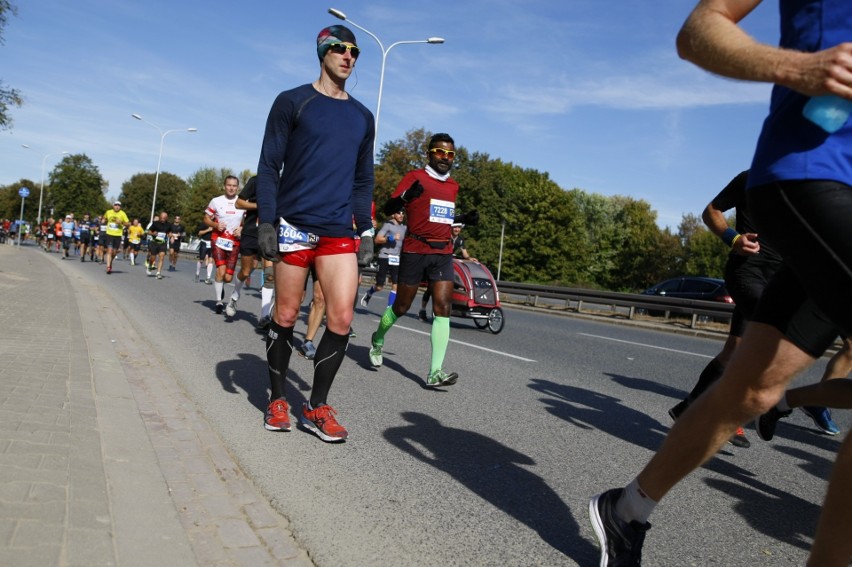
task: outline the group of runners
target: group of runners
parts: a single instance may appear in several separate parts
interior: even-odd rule
[[[52,217],[46,219],[36,228],[36,241],[47,252],[62,253],[62,259],[79,258],[81,262],[89,261],[106,265],[106,273],[111,274],[114,260],[120,255],[132,265],[136,266],[143,247],[147,247],[149,260],[145,260],[149,275],[153,275],[151,259],[156,257],[157,247],[152,249],[152,243],[165,243],[169,256],[169,271],[175,271],[181,243],[186,232],[178,216],[173,223],[169,223],[164,233],[155,233],[150,230],[154,223],[149,224],[148,230],[142,226],[139,219],[135,218],[131,221],[123,210],[121,201],[115,201],[110,209],[103,214],[93,217],[87,212],[77,219],[74,213],[68,213],[63,220],[57,220]],[[167,219],[167,213],[162,213],[158,219]],[[156,275],[162,278],[158,270]]]

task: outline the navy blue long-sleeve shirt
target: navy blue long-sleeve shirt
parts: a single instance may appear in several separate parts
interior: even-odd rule
[[[373,147],[375,130],[373,114],[350,95],[345,101],[320,94],[310,83],[279,94],[273,104],[268,117],[257,172],[257,198],[259,222],[274,223],[280,216],[297,228],[322,236],[343,237],[352,235],[353,214],[358,234],[372,228],[371,207],[374,184]]]

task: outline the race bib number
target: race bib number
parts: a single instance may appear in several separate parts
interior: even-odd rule
[[[155,241],[159,243],[161,243],[165,242],[166,237],[166,233],[164,232],[158,232],[155,237]]]
[[[229,238],[223,236],[219,236],[216,241],[216,246],[221,249],[228,252],[232,251],[234,248],[234,241]]]
[[[63,236],[67,238],[72,236],[72,231],[70,230],[64,230],[63,232]]]
[[[136,244],[140,244],[141,242],[141,240],[139,239],[129,239],[129,241],[130,243],[135,245]]]
[[[75,230],[73,234],[74,237],[79,239],[81,234],[80,230]]]
[[[453,224],[454,220],[454,215],[455,205],[453,202],[436,199],[430,199],[430,214],[429,221],[432,222],[442,224]]]
[[[119,229],[120,227],[119,223],[111,222],[108,225],[108,229],[115,230]]]
[[[294,227],[281,218],[279,222],[278,235],[278,240],[279,252],[292,252],[311,249],[315,248],[319,241],[319,237],[317,235],[302,231]]]
[[[398,266],[400,263],[400,256],[396,255],[389,255],[388,258],[388,262],[389,266]]]

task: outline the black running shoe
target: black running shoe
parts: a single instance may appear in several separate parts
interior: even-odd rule
[[[224,303],[220,301],[216,303],[215,310],[216,314],[222,314],[222,313],[224,309]]]
[[[792,409],[784,412],[778,410],[774,405],[769,411],[755,419],[754,424],[760,438],[765,441],[769,441],[773,439],[778,420],[788,416],[792,413]]]
[[[624,567],[641,566],[641,552],[647,530],[651,527],[650,523],[641,524],[635,521],[628,523],[618,518],[615,513],[615,505],[624,489],[611,489],[592,498],[589,504],[589,511],[591,523],[600,543],[601,551],[600,567]]]

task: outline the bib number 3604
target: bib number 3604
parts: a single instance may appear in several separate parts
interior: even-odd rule
[[[297,229],[281,218],[279,222],[278,233],[278,244],[280,252],[292,252],[311,249],[315,248],[319,241],[319,236]]]

